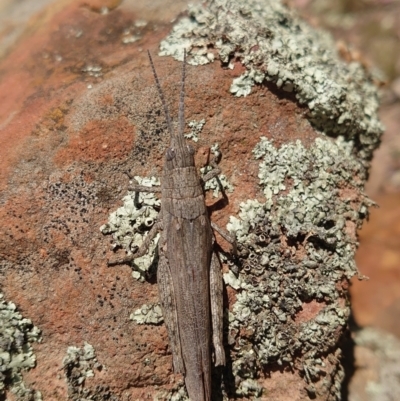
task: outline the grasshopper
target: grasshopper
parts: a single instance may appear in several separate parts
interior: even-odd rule
[[[174,372],[184,374],[187,391],[192,401],[211,401],[211,342],[214,350],[214,366],[225,365],[225,354],[223,344],[223,287],[221,265],[213,246],[215,240],[213,229],[219,232],[225,239],[234,244],[234,239],[211,222],[206,209],[203,186],[204,182],[217,176],[221,172],[215,160],[209,164],[214,168],[202,178],[198,174],[194,160],[194,148],[184,140],[184,109],[186,50],[184,55],[179,106],[178,132],[174,132],[169,112],[150,52],[148,54],[155,81],[164,111],[171,142],[166,152],[161,187],[150,187],[136,185],[131,189],[137,192],[161,192],[161,208],[158,218],[138,250],[133,254],[123,258],[109,261],[109,265],[127,263],[145,254],[152,240],[160,231],[160,237],[158,245],[159,259],[157,279],[162,310],[167,329],[173,360]]]

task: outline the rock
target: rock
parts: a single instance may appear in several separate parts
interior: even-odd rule
[[[145,49],[151,51],[173,117],[177,116],[181,63],[172,57],[158,57],[158,49],[179,59],[184,47],[189,49],[185,99],[187,131],[205,121],[196,133],[199,167],[203,167],[212,144],[222,152],[222,167],[229,203],[206,194],[213,221],[238,233],[240,256],[236,262],[229,259],[229,245],[216,235],[226,259],[224,274],[230,270],[239,277],[240,289],[227,287],[226,298],[229,361],[222,386],[217,374],[214,379],[215,391],[226,396],[263,397],[263,387],[276,400],[288,399],[282,388],[292,383],[297,399],[338,400],[343,374],[340,362],[340,343],[345,335],[350,308],[346,303],[348,280],[357,272],[354,262],[356,233],[372,202],[362,193],[372,152],[378,143],[382,128],[376,115],[377,95],[368,73],[357,63],[347,64],[339,58],[329,37],[313,30],[279,2],[255,0],[246,5],[221,0],[193,7],[181,17],[177,17],[183,3],[155,1],[151,6],[111,1],[71,1],[60,7],[48,6],[45,18],[38,18],[0,64],[0,175],[2,228],[1,267],[4,295],[42,331],[43,343],[33,345],[38,365],[23,376],[27,387],[40,391],[45,399],[77,399],[145,399],[149,394],[157,399],[185,399],[181,376],[173,374],[165,325],[138,325],[128,317],[135,311],[158,302],[157,288],[151,268],[144,282],[126,266],[107,268],[106,260],[114,255],[109,246],[117,240],[99,232],[116,210],[123,207],[128,185],[125,170],[141,177],[161,176],[164,152],[169,143],[163,114]],[[63,364],[69,348],[80,355],[85,343],[94,349],[99,370],[91,363],[84,382],[69,372],[65,381]],[[128,252],[131,245],[119,242]],[[73,382],[81,387],[70,390]]]

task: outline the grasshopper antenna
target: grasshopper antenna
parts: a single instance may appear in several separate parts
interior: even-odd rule
[[[184,49],[184,53],[182,69],[181,92],[180,90],[179,112],[179,136],[182,137],[184,132],[185,125],[184,116],[184,110],[185,104],[184,106],[185,88],[185,79],[186,53],[186,49]]]
[[[155,68],[151,55],[149,50],[147,51],[151,66],[155,80],[159,95],[163,106],[168,129],[171,139],[173,136],[173,132],[171,120],[169,112],[161,86]]]

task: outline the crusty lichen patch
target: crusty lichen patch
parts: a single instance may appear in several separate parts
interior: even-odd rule
[[[113,240],[113,249],[120,248],[125,250],[128,255],[132,254],[142,243],[149,230],[154,224],[157,218],[160,207],[160,200],[155,197],[154,193],[142,193],[129,192],[123,199],[124,204],[109,216],[108,223],[100,227],[102,234],[112,234]],[[134,260],[134,269],[132,274],[135,279],[144,280],[146,273],[150,267],[154,258],[155,250],[159,235],[151,243],[147,253],[143,256]],[[135,176],[134,178],[140,185],[149,186],[159,185],[159,181],[155,177],[145,178]]]
[[[0,397],[4,397],[6,390],[10,390],[18,400],[33,401],[40,401],[42,398],[40,391],[32,390],[25,386],[22,373],[34,367],[36,363],[36,357],[33,351],[32,344],[41,340],[40,331],[37,327],[33,325],[30,319],[25,318],[18,312],[14,303],[5,301],[2,294],[0,292]]]
[[[68,394],[69,398],[76,398],[76,396],[85,396],[84,391],[84,386],[86,379],[94,376],[93,368],[95,363],[97,363],[94,347],[88,343],[85,342],[84,346],[81,348],[74,346],[70,346],[67,348],[66,355],[63,359],[63,368],[65,373],[65,377],[68,385]]]
[[[227,228],[235,233],[241,249],[241,263],[224,276],[225,282],[237,290],[236,301],[229,315],[229,344],[232,352],[233,368],[238,394],[249,395],[259,395],[262,389],[254,385],[253,379],[257,378],[262,369],[275,364],[292,369],[298,369],[305,380],[307,391],[312,394],[329,394],[331,400],[339,399],[341,383],[344,373],[336,358],[340,357],[339,341],[346,326],[350,310],[343,302],[346,291],[341,284],[357,273],[354,257],[357,244],[355,234],[372,203],[363,193],[365,173],[362,163],[352,156],[352,142],[345,142],[341,137],[336,140],[318,138],[310,148],[304,147],[300,141],[275,147],[272,141],[262,138],[253,151],[255,158],[260,160],[259,179],[266,201],[250,200],[241,204],[238,218],[232,216]],[[304,320],[299,317],[313,299],[320,305],[314,315]]]
[[[130,319],[134,321],[135,323],[140,324],[158,324],[163,322],[163,317],[161,308],[159,304],[153,304],[149,305],[144,303],[140,308],[136,310],[130,315]]]
[[[161,390],[155,394],[154,399],[154,401],[190,401],[188,397],[186,389],[182,381],[181,383],[177,383],[174,390],[173,391],[169,391]]]
[[[69,346],[67,349],[66,354],[62,361],[68,392],[68,400],[75,401],[101,401],[106,400],[113,401],[117,401],[120,399],[112,393],[107,385],[97,385],[93,388],[88,387],[87,379],[93,378],[95,375],[95,371],[99,371],[106,368],[98,362],[94,347],[85,341],[83,347]]]
[[[160,55],[170,55],[182,61],[184,48],[188,50],[189,54],[188,62],[194,65],[204,64],[214,61],[217,55],[223,64],[233,67],[237,59],[246,67],[246,71],[232,81],[231,92],[237,96],[249,95],[253,86],[266,81],[272,82],[287,92],[293,92],[300,103],[308,106],[310,119],[321,132],[333,136],[343,135],[348,139],[353,139],[358,147],[359,154],[364,159],[369,159],[379,140],[383,128],[377,115],[378,107],[378,99],[377,90],[370,75],[360,63],[356,62],[347,63],[340,59],[334,43],[329,34],[311,27],[297,16],[295,12],[277,0],[250,0],[245,2],[238,0],[217,0],[189,6],[189,15],[180,19],[174,26],[170,34],[160,45]]]
[[[193,120],[188,122],[187,126],[191,129],[189,133],[185,134],[184,133],[184,138],[193,140],[194,142],[198,142],[199,138],[199,134],[200,134],[205,124],[205,119],[203,119],[199,121]]]

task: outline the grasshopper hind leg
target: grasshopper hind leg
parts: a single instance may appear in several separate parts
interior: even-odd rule
[[[157,274],[157,278],[160,301],[167,330],[173,359],[174,372],[185,374],[185,369],[183,361],[178,324],[177,311],[175,295],[171,273],[169,264],[164,252],[163,251],[163,240],[161,237],[159,245],[159,260]]]
[[[215,366],[225,365],[225,353],[223,345],[223,283],[221,265],[217,254],[214,250],[212,253],[210,275],[210,286],[211,308],[212,330],[212,338],[215,355]]]

